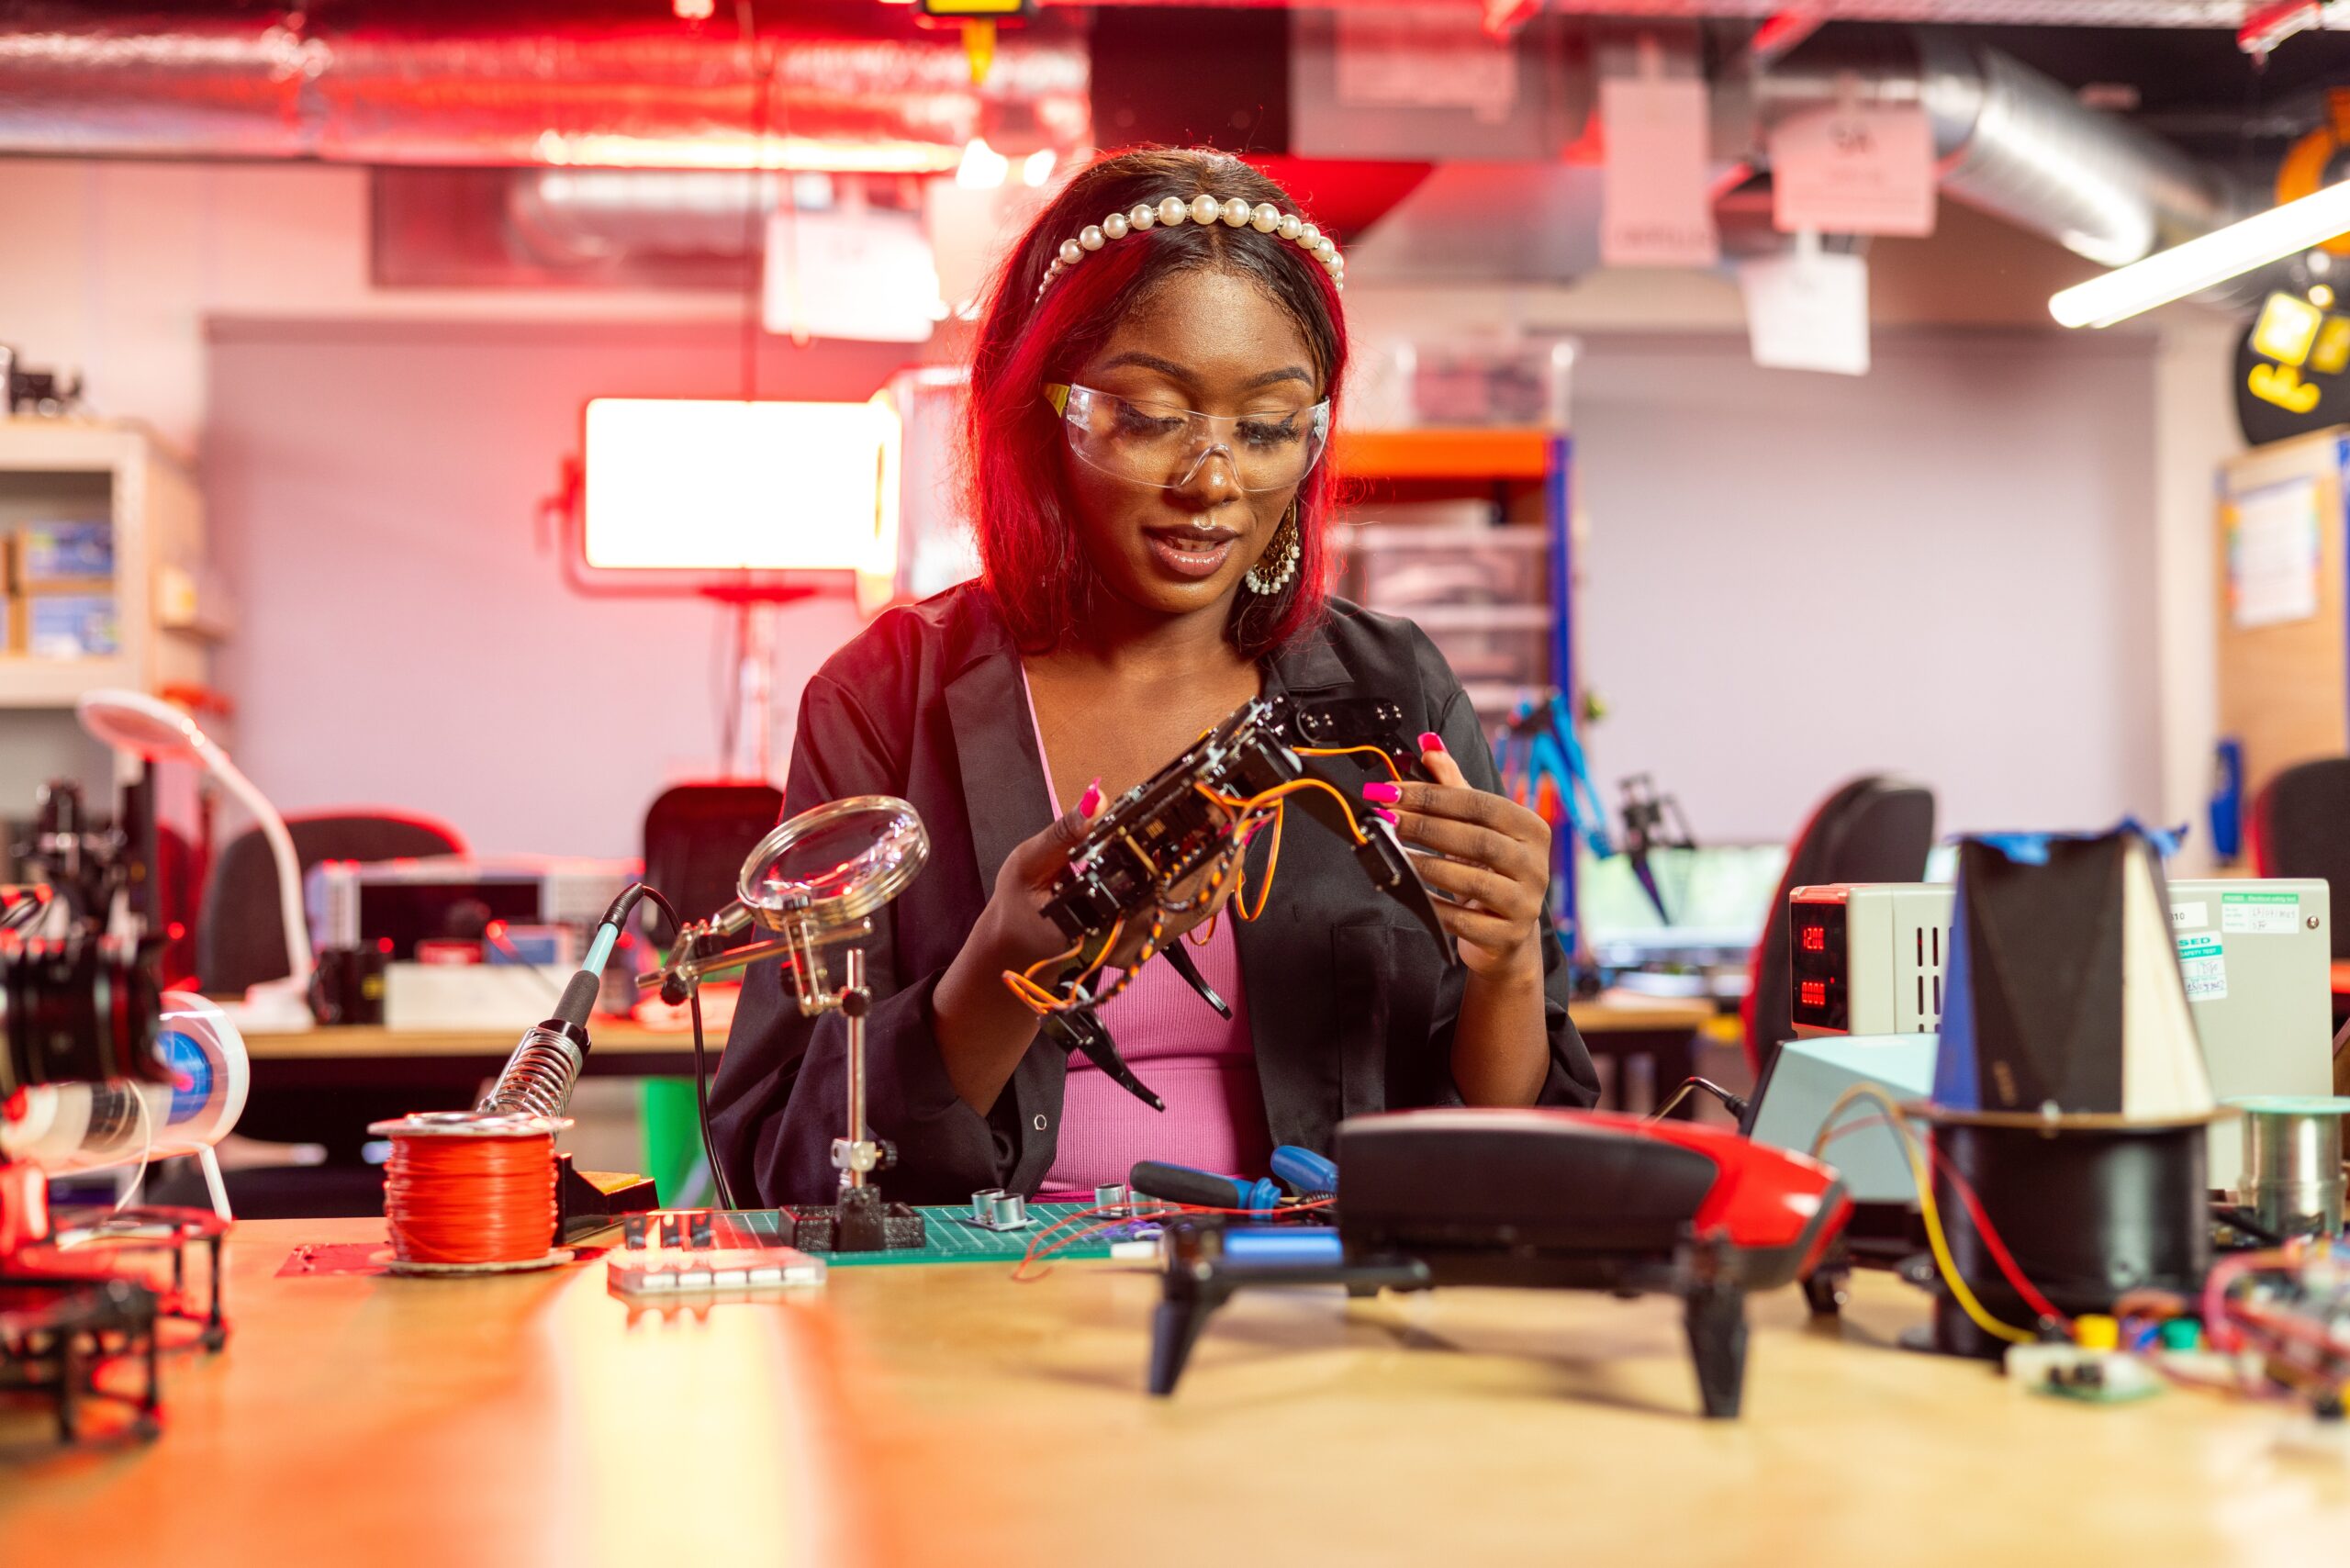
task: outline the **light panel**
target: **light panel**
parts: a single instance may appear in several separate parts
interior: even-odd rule
[[[901,424],[885,401],[857,403],[600,398],[589,401],[585,414],[582,549],[586,566],[599,571],[890,573],[895,565]]]

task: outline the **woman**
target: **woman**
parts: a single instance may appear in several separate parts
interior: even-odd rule
[[[1441,656],[1416,627],[1328,598],[1331,468],[1322,458],[1346,362],[1340,260],[1281,188],[1235,158],[1202,151],[1144,150],[1104,157],[1077,174],[1011,253],[997,279],[974,355],[968,443],[982,579],[881,617],[823,666],[805,689],[787,795],[789,813],[847,794],[894,793],[918,808],[933,843],[929,867],[876,924],[867,1036],[869,1125],[898,1151],[884,1190],[903,1202],[961,1203],[979,1188],[1086,1194],[1143,1158],[1260,1175],[1276,1143],[1326,1150],[1343,1116],[1415,1104],[1590,1104],[1596,1075],[1568,1015],[1566,965],[1545,916],[1550,837],[1540,818],[1504,798],[1471,704]],[[1458,948],[1458,963],[1366,878],[1336,835],[1293,822],[1260,919],[1219,919],[1192,956],[1234,1014],[1225,1022],[1161,961],[1147,962],[1100,1017],[1167,1109],[1156,1113],[1049,1038],[1004,979],[1068,946],[1041,906],[1091,817],[1250,698],[1277,693],[1382,696],[1403,705],[1432,781],[1364,787],[1418,860]],[[770,964],[748,977],[714,1092],[716,1143],[741,1201],[822,1203],[837,1185],[828,1151],[845,1117],[842,1019],[801,1019]]]

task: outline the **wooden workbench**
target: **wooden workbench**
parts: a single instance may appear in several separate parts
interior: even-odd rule
[[[2015,1392],[1986,1368],[1892,1349],[1894,1336],[1925,1319],[1924,1298],[1884,1276],[1863,1276],[1846,1318],[1808,1324],[1795,1291],[1758,1300],[1743,1419],[1699,1421],[1673,1303],[1469,1290],[1347,1305],[1330,1292],[1244,1296],[1214,1319],[1173,1400],[1140,1392],[1155,1278],[1139,1265],[1067,1264],[1038,1283],[1013,1284],[998,1266],[836,1269],[824,1290],[783,1305],[733,1305],[664,1320],[607,1296],[601,1264],[476,1282],[275,1277],[292,1245],[374,1237],[372,1221],[249,1222],[231,1239],[229,1350],[169,1364],[165,1434],[145,1449],[59,1453],[30,1413],[0,1416],[0,1562],[93,1568],[270,1564],[694,1568],[736,1563],[1136,1564],[1259,1563],[1915,1564],[2293,1564],[2339,1562],[2350,1535],[2350,1461],[2303,1458],[2278,1446],[2279,1411],[2179,1391],[2121,1408],[2072,1406]]]

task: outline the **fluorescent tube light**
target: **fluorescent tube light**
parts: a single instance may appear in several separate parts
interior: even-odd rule
[[[2050,300],[2051,315],[2065,327],[2105,327],[2313,247],[2350,230],[2350,180],[2267,210],[2055,294]]]

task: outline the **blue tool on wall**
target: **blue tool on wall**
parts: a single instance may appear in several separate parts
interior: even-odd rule
[[[2232,865],[2240,860],[2245,804],[2244,798],[2244,769],[2243,744],[2239,739],[2229,737],[2221,739],[2215,746],[2213,785],[2209,805],[2209,822],[2214,857],[2223,865]]]

